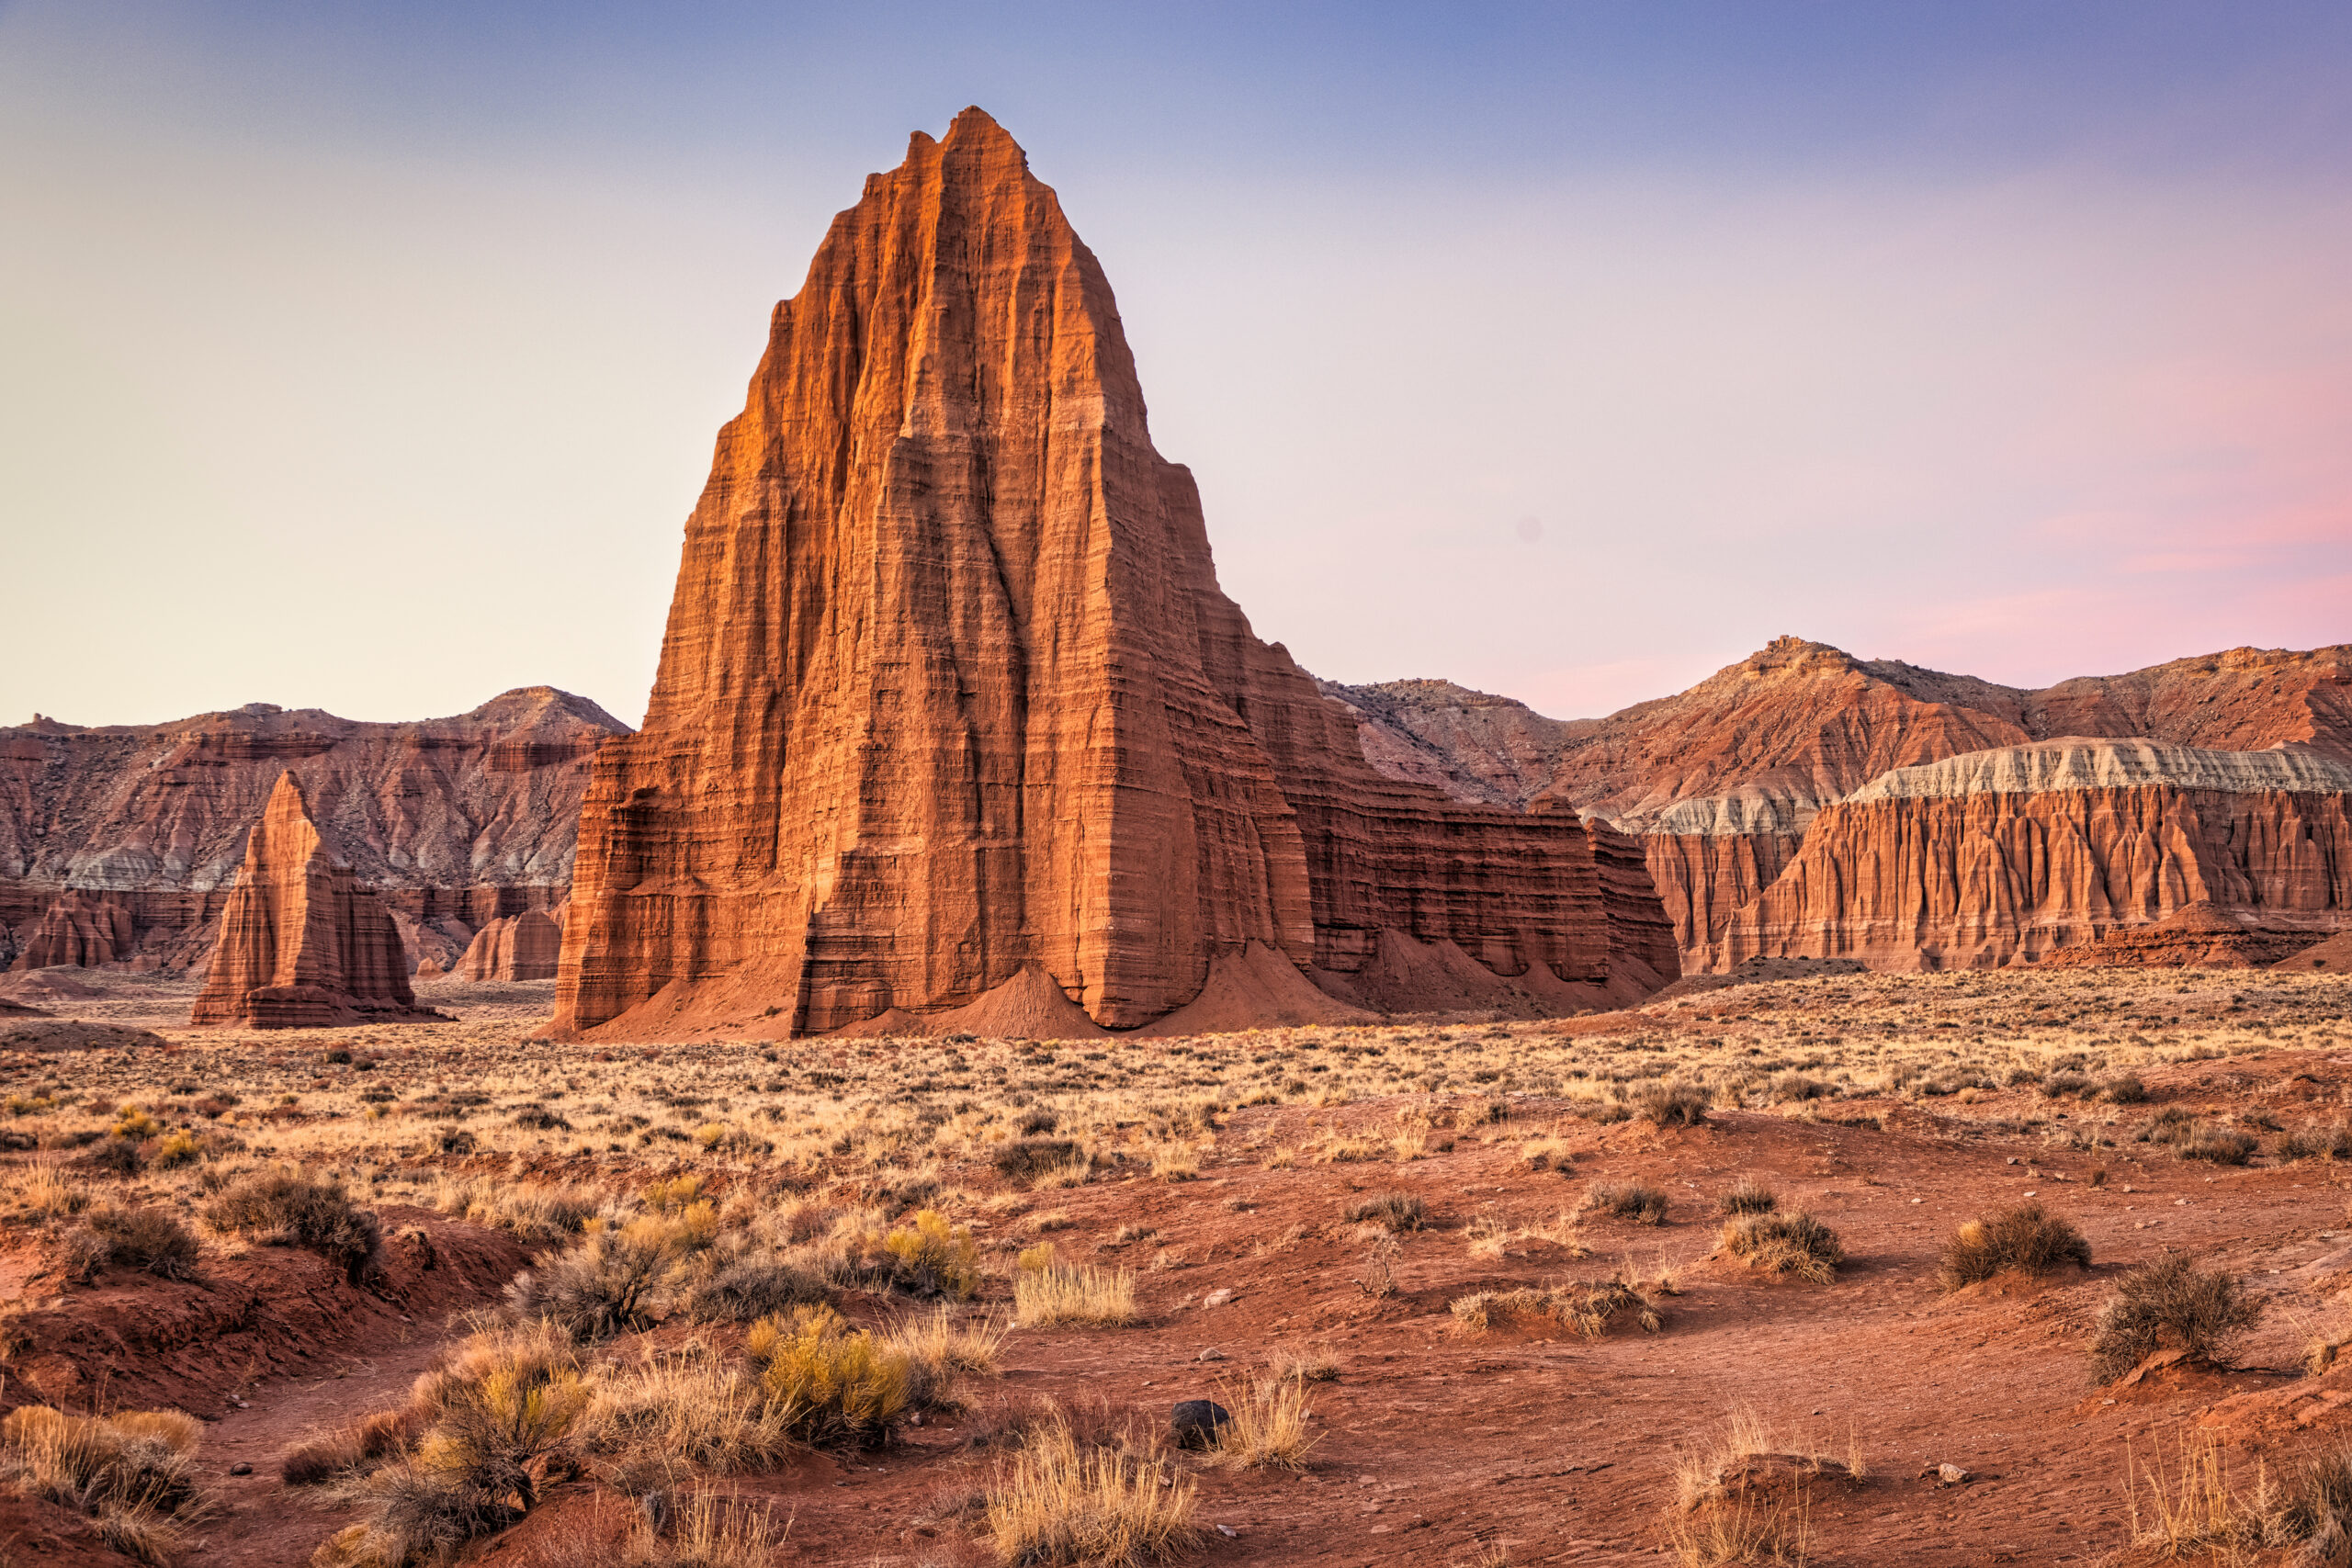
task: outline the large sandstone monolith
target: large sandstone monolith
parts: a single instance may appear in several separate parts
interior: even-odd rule
[[[330,854],[310,816],[301,787],[290,772],[281,776],[258,823],[253,828],[237,881],[221,917],[221,932],[206,985],[194,1005],[190,1023],[279,1027],[333,1026],[360,1021],[424,1021],[442,1016],[416,1007],[398,932],[383,902]]]
[[[1218,590],[1193,479],[1153,450],[1133,360],[1103,273],[1006,132],[972,109],[940,141],[915,135],[906,160],[835,220],[799,293],[775,310],[767,349],[692,517],[645,729],[599,751],[585,802],[559,986],[558,1029],[657,1036],[711,1029],[825,1032],[885,1015],[937,1016],[1041,974],[1096,1026],[1137,1027],[1196,1001],[1222,1020],[1240,999],[1292,1016],[1339,1004],[1316,991],[1372,964],[1385,931],[1447,951],[1560,1007],[1637,997],[1678,973],[1671,936],[1638,858],[1599,851],[1574,813],[1482,809],[1373,770],[1349,717]]]

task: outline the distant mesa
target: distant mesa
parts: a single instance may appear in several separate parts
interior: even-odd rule
[[[1192,476],[1153,450],[1136,369],[1107,280],[1010,135],[973,108],[940,141],[924,135],[832,225],[798,294],[779,306],[742,413],[721,431],[709,480],[691,518],[646,728],[599,751],[585,800],[558,990],[557,1027],[612,1038],[922,1025],[978,1009],[1064,1029],[1136,1030],[1181,1014],[1227,1021],[1362,1016],[1464,996],[1547,1011],[1637,999],[1678,974],[1670,930],[1635,845],[1590,831],[1572,810],[1525,812],[1463,802],[1367,762],[1352,720],[1218,590]]]
[[[207,981],[192,1010],[190,1024],[281,1028],[325,1027],[355,1023],[443,1021],[446,1016],[416,1006],[397,928],[379,898],[330,854],[311,819],[300,784],[290,771],[281,775],[250,841],[222,918],[222,932]]]
[[[2299,651],[2239,649],[2031,691],[1850,654],[1822,643],[1785,637],[1684,692],[1597,720],[1552,721],[1520,705],[1434,681],[1324,688],[1356,717],[1365,755],[1386,773],[1434,784],[1459,798],[1571,806],[1637,837],[1689,973],[1726,973],[1756,956],[1855,958],[1879,968],[1974,967],[2031,958],[2154,921],[2203,899],[2255,923],[2324,934],[2352,922],[2352,844],[2344,816],[2352,781],[2352,646]]]

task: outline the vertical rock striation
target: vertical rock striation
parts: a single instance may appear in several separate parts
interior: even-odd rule
[[[1104,275],[1007,133],[969,109],[940,141],[918,133],[905,161],[834,221],[798,294],[779,306],[742,413],[721,432],[711,475],[689,524],[646,728],[599,752],[588,789],[559,983],[558,1028],[658,1032],[753,1023],[806,1032],[967,1006],[1035,969],[1099,1026],[1137,1027],[1200,998],[1219,957],[1269,984],[1253,945],[1281,956],[1306,998],[1311,972],[1345,976],[1369,962],[1384,930],[1455,945],[1499,976],[1544,972],[1579,996],[1635,995],[1677,972],[1634,875],[1600,852],[1574,814],[1482,810],[1373,770],[1346,716],[1218,590],[1192,477],[1152,449],[1135,368]]]
[[[1704,962],[1719,969],[1757,955],[1858,958],[1876,968],[1981,967],[2040,956],[2120,929],[2155,924],[2194,905],[2211,904],[2246,922],[2324,934],[2352,922],[2352,767],[2316,752],[2236,752],[2128,741],[2066,739],[1964,755],[1889,773],[1815,815],[1797,854],[1772,885],[1736,914]]]
[[[246,853],[221,919],[221,934],[206,984],[192,1010],[191,1024],[243,1024],[254,1027],[320,1027],[360,1021],[422,1021],[441,1016],[417,1008],[408,979],[408,964],[390,912],[375,894],[330,855],[310,816],[301,787],[291,772],[282,774],[248,840]]]

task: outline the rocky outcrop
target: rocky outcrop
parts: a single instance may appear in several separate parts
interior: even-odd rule
[[[556,976],[561,943],[561,924],[548,914],[532,910],[492,920],[477,932],[454,972],[475,981],[516,981],[553,979]]]
[[[1535,713],[1524,704],[1437,680],[1405,680],[1359,687],[1318,680],[1318,690],[1343,708],[1357,726],[1361,748],[1377,771],[1397,779],[1430,784],[1465,803],[1521,807],[1548,784],[1568,736],[1593,722],[1564,723]]]
[[[2242,649],[2169,662],[2123,675],[2074,679],[2042,690],[2015,688],[1888,660],[1864,660],[1826,645],[1786,637],[1685,692],[1594,720],[1559,721],[1436,681],[1325,688],[1357,718],[1366,756],[1386,773],[1434,782],[1463,798],[1564,801],[1637,834],[1688,965],[1704,966],[1736,913],[1791,863],[1816,812],[1896,769],[2064,736],[2146,739],[2210,750],[2258,752],[2274,748],[2352,761],[2352,646],[2298,651]],[[1551,756],[1550,776],[1535,784],[1530,761]]]
[[[2322,932],[2250,924],[2243,916],[2200,900],[2148,925],[2111,929],[2095,940],[2058,949],[2041,960],[2041,967],[2224,968],[2272,967],[2318,944]]]
[[[1758,954],[1858,957],[1874,968],[1965,968],[2033,958],[2124,928],[2149,925],[2204,900],[2263,924],[2323,933],[2352,922],[2352,770],[2324,758],[2070,740],[1898,771],[1816,815],[1797,854],[1770,886],[1737,912],[1700,965],[1717,969]],[[2066,785],[2103,778],[2140,782]]]
[[[193,1025],[238,1024],[257,1028],[333,1026],[361,1021],[424,1021],[441,1016],[417,1008],[408,977],[409,966],[389,909],[330,853],[308,811],[303,789],[290,771],[281,774],[259,823],[254,826],[221,922],[221,937],[190,1020]]]
[[[249,829],[282,773],[299,761],[318,819],[362,876],[392,901],[417,952],[449,965],[486,919],[559,903],[565,897],[589,758],[625,728],[589,701],[543,686],[514,690],[457,717],[396,724],[358,723],[316,710],[287,711],[264,704],[165,724],[84,728],[47,720],[0,731],[0,961],[185,965],[204,962]]]
[[[1524,814],[1470,807],[1370,766],[1349,717],[1218,591],[1193,479],[1152,449],[1135,368],[1104,276],[1010,136],[972,109],[940,141],[916,135],[904,162],[835,220],[799,293],[779,306],[742,414],[726,427],[687,536],[646,728],[599,753],[587,795],[559,983],[558,1028],[613,1034],[724,1028],[803,1033],[953,1010],[1041,977],[1095,1027],[1136,1028],[1195,1000],[1226,957],[1236,996],[1269,983],[1257,947],[1300,972],[1345,976],[1369,964],[1385,931],[1456,946],[1497,976],[1537,976],[1584,997],[1634,995],[1674,974],[1674,951],[1644,922],[1618,930],[1642,873],[1599,848],[1572,811]]]

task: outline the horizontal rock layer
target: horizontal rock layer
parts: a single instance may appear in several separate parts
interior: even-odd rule
[[[1857,957],[1877,969],[1979,967],[2041,955],[2122,927],[2150,924],[2199,901],[2258,914],[2264,922],[2320,931],[2352,923],[2352,824],[2344,795],[2281,791],[2228,792],[2158,786],[1951,796],[1897,795],[1831,805],[1817,815],[1798,852],[1774,882],[1736,913],[1702,958],[1704,967],[1723,968],[1757,954]]]

